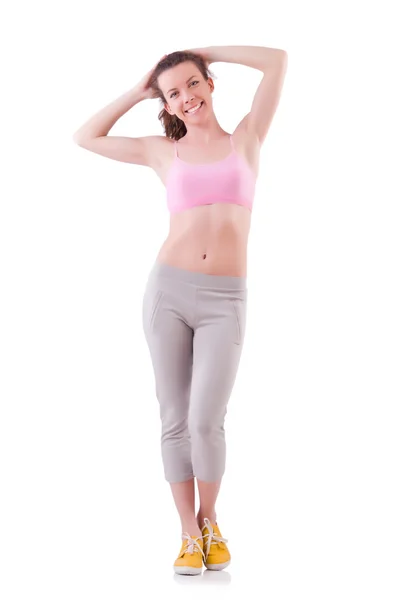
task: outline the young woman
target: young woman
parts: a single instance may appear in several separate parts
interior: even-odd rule
[[[215,505],[226,463],[224,422],[228,401],[234,385],[244,341],[247,306],[247,247],[259,160],[259,154],[279,101],[287,66],[287,55],[285,50],[250,46],[215,46],[178,52],[167,55],[131,90],[100,111],[75,133],[74,140],[79,146],[112,159],[151,167],[164,184],[170,217],[170,229],[149,275],[142,306],[143,327],[152,360],[162,425],[161,448],[165,479],[169,482],[182,525],[182,546],[173,570],[182,574],[200,574],[204,563],[208,569],[221,570],[230,563],[230,552],[218,526]],[[250,112],[243,118],[231,135],[221,127],[213,110],[212,96],[215,88],[208,66],[216,61],[237,63],[262,70],[263,77],[254,96]],[[118,119],[141,100],[159,97],[162,107],[159,117],[166,135],[135,138],[109,136],[108,132]],[[195,477],[199,493],[200,509],[195,515]]]

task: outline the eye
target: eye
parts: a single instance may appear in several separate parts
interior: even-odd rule
[[[199,81],[195,80],[193,81],[189,84],[189,88],[193,83],[199,83]],[[170,96],[171,99],[176,92],[173,92]]]

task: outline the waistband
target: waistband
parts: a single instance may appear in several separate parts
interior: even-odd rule
[[[150,276],[156,276],[168,278],[203,287],[216,288],[220,289],[225,288],[237,290],[243,290],[247,289],[247,277],[243,276],[215,275],[182,269],[168,264],[162,263],[156,260],[151,271]]]

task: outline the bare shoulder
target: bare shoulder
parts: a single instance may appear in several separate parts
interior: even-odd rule
[[[153,136],[148,136],[145,138],[147,146],[147,151],[148,161],[153,168],[160,167],[168,162],[173,148],[173,140],[164,135],[157,135]]]
[[[174,147],[175,141],[162,134],[161,136],[151,136],[151,141],[147,144],[151,147],[148,147],[148,166],[150,166],[163,183],[165,186],[169,168],[174,158],[175,152]]]

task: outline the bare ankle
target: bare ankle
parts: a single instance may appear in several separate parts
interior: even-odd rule
[[[209,511],[206,513],[199,511],[198,515],[197,516],[197,523],[201,530],[204,525],[204,518],[208,518],[209,519],[211,523],[216,523],[217,516],[215,512]]]
[[[199,526],[196,521],[182,521],[181,524],[182,529],[182,533],[187,533],[192,537],[201,537],[202,533]]]

